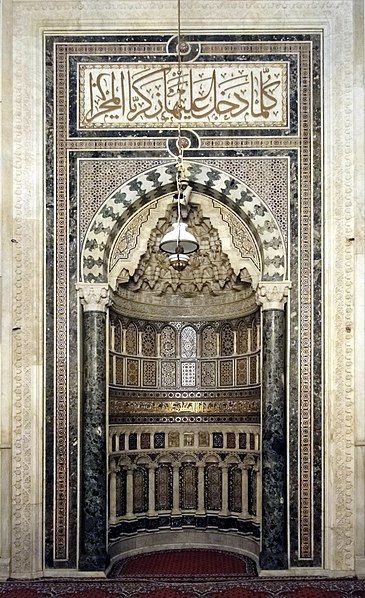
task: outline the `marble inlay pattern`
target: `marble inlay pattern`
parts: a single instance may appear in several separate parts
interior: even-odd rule
[[[321,515],[318,507],[321,503],[321,471],[320,440],[316,431],[316,445],[312,443],[313,432],[321,428],[321,373],[316,369],[315,394],[311,386],[313,352],[320,353],[320,311],[316,311],[316,336],[312,337],[312,307],[321,305],[320,270],[321,243],[320,186],[320,165],[317,160],[314,171],[311,150],[312,134],[315,133],[316,152],[320,157],[320,35],[296,34],[271,35],[264,40],[256,35],[204,36],[197,34],[191,37],[201,40],[201,58],[215,54],[229,57],[228,61],[257,59],[284,60],[289,64],[290,82],[289,130],[229,130],[201,129],[198,133],[185,131],[191,142],[185,158],[194,166],[193,181],[198,186],[202,175],[205,187],[216,201],[225,196],[239,207],[239,190],[243,191],[243,213],[254,219],[260,235],[270,212],[257,196],[257,187],[237,180],[228,167],[223,175],[217,162],[212,168],[199,161],[240,159],[261,160],[268,157],[287,161],[290,172],[286,185],[290,192],[291,226],[284,230],[284,217],[278,220],[282,230],[276,225],[265,232],[263,252],[268,259],[265,265],[267,279],[281,268],[280,278],[284,276],[286,256],[282,239],[287,240],[290,257],[287,278],[294,280],[290,303],[291,331],[301,329],[301,337],[291,334],[290,353],[290,424],[293,430],[289,440],[292,471],[290,482],[291,565],[321,565]],[[51,336],[54,323],[55,372],[50,358],[47,368],[47,442],[49,447],[55,444],[55,478],[47,481],[47,503],[51,510],[54,481],[56,528],[52,529],[51,517],[47,524],[47,565],[59,561],[75,567],[75,555],[72,551],[72,540],[76,535],[77,483],[77,388],[78,370],[75,331],[70,337],[68,330],[77,331],[77,312],[73,285],[77,280],[79,237],[77,223],[79,217],[76,196],[83,197],[77,173],[78,161],[132,158],[136,160],[150,160],[150,170],[119,187],[121,204],[116,206],[109,198],[119,196],[114,191],[101,209],[108,208],[97,224],[112,230],[121,214],[118,210],[122,206],[126,216],[131,212],[130,201],[135,209],[157,195],[161,183],[168,189],[173,183],[172,168],[175,131],[90,131],[86,137],[76,126],[77,67],[80,61],[109,60],[111,56],[142,62],[148,56],[157,56],[161,62],[172,60],[166,53],[166,38],[144,36],[140,44],[129,38],[112,36],[113,45],[105,44],[106,38],[77,35],[47,37],[48,132],[52,132],[55,123],[56,146],[49,145],[49,173],[51,173],[55,151],[56,202],[54,206],[51,181],[47,193],[48,222],[53,226],[53,213],[57,214],[55,233],[49,231],[47,250],[57,274],[54,298],[49,297],[48,308]],[[97,248],[88,248],[90,260],[85,265],[91,280],[103,280],[103,261],[109,249],[98,245],[110,235],[93,230]],[[311,485],[314,462],[317,474]],[[158,167],[151,160],[165,162]],[[50,337],[46,348],[54,347]],[[53,428],[53,390],[55,423]],[[311,280],[315,269],[315,286]],[[316,535],[316,547],[311,543]],[[97,208],[95,203],[88,214]]]

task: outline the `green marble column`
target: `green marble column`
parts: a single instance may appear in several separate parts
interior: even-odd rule
[[[264,570],[279,570],[288,568],[288,540],[287,533],[288,519],[287,496],[287,450],[286,417],[285,365],[286,345],[286,329],[284,308],[290,284],[286,283],[260,283],[257,299],[262,306],[262,451],[261,456],[262,468],[262,516],[260,566]]]
[[[82,438],[81,457],[81,489],[80,512],[81,520],[79,569],[86,571],[104,571],[107,564],[107,467],[106,463],[107,449],[106,405],[106,312],[108,301],[108,290],[106,285],[94,284],[79,284],[78,289],[83,309],[83,394],[81,422]]]

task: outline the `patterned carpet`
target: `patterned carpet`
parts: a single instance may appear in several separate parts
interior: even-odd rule
[[[149,598],[289,598],[365,598],[365,580],[347,579],[274,579],[250,578],[239,580],[218,580],[191,583],[143,580],[136,582],[109,580],[81,580],[73,581],[67,580],[23,581],[19,582],[12,581],[0,583],[0,596],[6,598],[114,598],[118,597]]]
[[[45,579],[34,581],[11,581],[0,583],[0,598],[113,598],[117,597],[150,598],[311,598],[365,598],[365,580],[337,578],[258,578],[254,563],[246,557],[221,551],[193,549],[151,553],[127,558],[115,565],[112,570],[110,579]]]
[[[245,556],[216,550],[196,549],[161,551],[131,557],[124,559],[115,565],[109,574],[109,578],[128,579],[138,579],[148,577],[158,579],[166,578],[170,580],[180,578],[185,581],[192,578],[207,579],[214,577],[223,578],[249,577],[258,576],[254,562]]]

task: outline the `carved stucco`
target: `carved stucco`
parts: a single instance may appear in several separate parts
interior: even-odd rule
[[[150,30],[175,26],[175,17],[165,2],[107,1],[101,4],[97,1],[60,2],[47,0],[47,2],[21,1],[13,3],[13,17],[8,4],[4,7],[6,22],[13,31],[13,108],[10,93],[4,103],[5,113],[13,116],[13,222],[4,221],[5,237],[18,240],[12,263],[13,289],[13,308],[11,322],[7,311],[4,315],[6,331],[11,326],[19,328],[14,334],[13,359],[13,379],[4,390],[12,399],[12,424],[13,472],[12,489],[3,482],[3,494],[12,496],[12,524],[8,526],[9,514],[5,512],[2,519],[3,545],[12,547],[2,555],[4,561],[11,556],[10,574],[16,577],[38,575],[42,568],[42,492],[36,480],[42,480],[42,376],[37,374],[37,364],[42,364],[42,304],[41,291],[43,264],[42,207],[42,104],[40,91],[42,87],[41,29],[88,29],[123,30],[145,28],[147,23]],[[353,381],[353,279],[354,257],[351,239],[353,235],[353,210],[352,177],[353,159],[352,98],[352,3],[346,0],[250,1],[240,3],[211,1],[207,13],[206,2],[186,0],[184,27],[237,29],[237,18],[247,29],[260,22],[260,28],[281,29],[284,21],[288,30],[323,27],[325,32],[326,76],[324,80],[326,106],[325,116],[326,144],[325,182],[326,262],[327,266],[325,298],[327,344],[326,349],[326,493],[325,565],[328,569],[351,571],[354,565],[354,492],[353,417],[354,404]]]
[[[163,222],[169,221],[168,208],[172,201],[172,194],[152,202],[131,217],[121,229],[114,243],[109,260],[109,271],[108,280],[111,287],[115,289],[117,279],[120,278],[121,272],[125,272],[125,276],[133,277],[142,257],[146,251],[150,241],[150,234],[157,226],[161,227]],[[259,253],[254,238],[246,225],[232,212],[222,204],[198,193],[192,193],[189,203],[199,206],[204,217],[209,217],[209,224],[217,231],[222,250],[229,258],[231,266],[237,277],[243,268],[247,268],[255,288],[259,279],[261,266]],[[189,228],[194,233],[188,219],[187,221]]]
[[[172,195],[153,203],[153,208],[146,207],[129,220],[121,230],[112,251],[110,261],[113,266],[109,276],[109,283],[119,296],[132,303],[135,311],[143,311],[143,304],[147,304],[151,317],[155,313],[150,299],[158,297],[158,309],[164,303],[171,317],[171,311],[178,309],[180,317],[194,315],[200,307],[205,314],[207,297],[210,305],[219,305],[220,313],[252,310],[252,294],[260,276],[260,261],[258,251],[251,233],[241,220],[222,205],[214,205],[208,198],[192,192],[187,210],[183,214],[189,230],[197,238],[199,245],[198,251],[190,256],[189,262],[185,270],[178,274],[169,263],[167,254],[158,249],[163,235],[170,229],[171,223],[176,217],[176,209],[172,208]]]

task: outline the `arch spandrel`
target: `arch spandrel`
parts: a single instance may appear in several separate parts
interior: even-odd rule
[[[86,236],[82,253],[82,268],[81,277],[84,282],[106,282],[108,278],[108,264],[111,248],[124,220],[149,202],[176,190],[176,176],[175,163],[169,163],[152,169],[125,183],[105,201],[93,219]],[[244,183],[225,173],[209,166],[189,162],[186,167],[189,174],[189,183],[194,190],[226,204],[237,212],[250,229],[256,241],[261,255],[262,271],[262,280],[284,280],[286,273],[286,254],[284,241],[277,222],[266,204]]]

